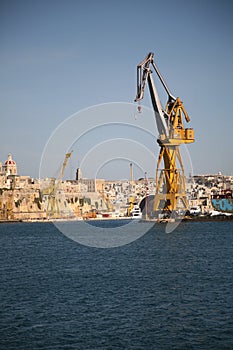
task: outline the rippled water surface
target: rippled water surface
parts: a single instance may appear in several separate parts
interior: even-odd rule
[[[233,222],[197,222],[195,223],[182,223],[173,233],[166,233],[163,225],[157,225],[143,236],[130,244],[116,248],[105,249],[86,247],[69,239],[58,231],[52,224],[42,223],[0,224],[0,300],[1,304],[0,329],[0,349],[7,350],[67,349],[84,350],[112,349],[141,350],[168,349],[233,349]],[[114,225],[114,221],[107,224]]]

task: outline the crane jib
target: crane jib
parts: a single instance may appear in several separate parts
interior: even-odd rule
[[[151,72],[148,76],[148,85],[151,97],[153,107],[155,114],[156,122],[159,134],[164,134],[168,137],[169,136],[169,132],[167,123],[165,118],[164,115],[160,100],[152,77],[152,73]]]

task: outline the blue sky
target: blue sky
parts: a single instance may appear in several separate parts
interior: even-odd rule
[[[51,1],[1,0],[0,5],[0,68],[1,72],[0,91],[1,102],[0,106],[1,126],[0,149],[0,160],[4,162],[10,151],[18,165],[20,174],[38,177],[41,158],[45,146],[53,131],[70,116],[89,107],[103,103],[118,102],[132,103],[136,93],[136,66],[150,51],[155,52],[155,60],[172,93],[182,99],[191,119],[189,126],[195,129],[196,142],[188,146],[194,174],[218,173],[233,174],[232,150],[233,146],[233,120],[231,104],[233,89],[233,47],[232,43],[233,25],[233,1],[190,0],[156,1],[75,1]],[[124,175],[114,161],[101,176],[109,177],[128,176],[128,168]],[[82,162],[81,155],[88,151],[89,137],[80,146],[80,153],[73,154],[72,169]],[[106,139],[111,135],[117,138],[123,131],[119,127],[119,134],[110,135],[108,130],[101,130]],[[142,103],[147,107],[151,107],[148,90]],[[148,164],[145,170],[153,177],[154,165]],[[155,164],[158,150],[156,143],[150,150],[155,153]],[[128,137],[134,139],[134,132],[130,128]],[[92,177],[91,170],[87,168],[85,176]],[[60,154],[61,163],[65,154]],[[156,140],[156,131],[152,126],[151,131],[155,133]],[[140,125],[144,124],[141,115]]]

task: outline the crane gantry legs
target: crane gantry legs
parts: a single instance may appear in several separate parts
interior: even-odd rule
[[[183,164],[178,145],[166,145],[161,144],[160,152],[157,164],[156,175],[156,188],[154,204],[154,211],[162,210],[169,213],[175,210],[179,209],[188,210],[188,204],[186,196],[185,185],[185,180]],[[164,164],[164,168],[161,167],[162,163],[162,159]]]

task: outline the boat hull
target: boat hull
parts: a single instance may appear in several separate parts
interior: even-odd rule
[[[222,212],[233,214],[233,198],[212,198],[212,206],[213,206],[215,210]]]

